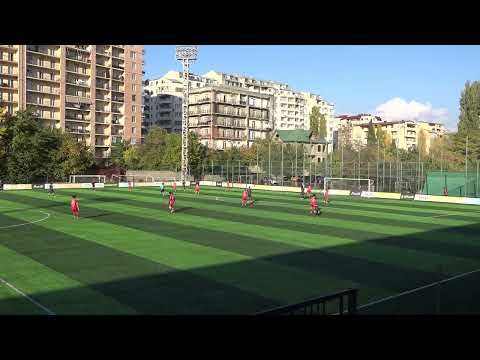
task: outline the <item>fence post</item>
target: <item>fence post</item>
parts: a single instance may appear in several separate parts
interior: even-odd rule
[[[283,159],[284,161],[283,156],[284,156],[283,153],[283,141],[281,144],[281,172],[282,186],[284,186],[284,168]]]
[[[226,174],[227,180],[228,183],[229,181],[229,170],[228,161],[227,159],[226,169],[227,167],[226,171],[227,170]]]
[[[238,175],[239,183],[243,183],[241,181],[241,169],[240,160],[238,160]]]
[[[212,180],[213,181],[214,170],[213,165],[213,159],[211,162],[211,166]]]
[[[224,180],[223,173],[223,163],[221,166],[221,174],[222,182]]]

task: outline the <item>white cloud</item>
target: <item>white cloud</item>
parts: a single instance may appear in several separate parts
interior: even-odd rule
[[[430,103],[423,103],[412,100],[409,102],[399,97],[391,99],[384,103],[378,106],[375,110],[376,115],[377,115],[388,121],[405,120],[417,120],[436,121],[446,123],[448,122],[448,110],[445,108],[433,108]]]

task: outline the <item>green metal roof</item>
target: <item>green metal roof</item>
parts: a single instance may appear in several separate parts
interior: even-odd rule
[[[325,139],[311,139],[312,131],[310,130],[297,129],[293,130],[276,130],[275,137],[285,143],[309,143],[326,144]]]

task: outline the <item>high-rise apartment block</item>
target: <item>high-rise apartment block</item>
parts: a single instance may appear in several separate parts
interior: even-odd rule
[[[327,102],[317,95],[306,92],[300,92],[290,89],[288,84],[223,73],[211,71],[201,76],[190,74],[190,85],[192,91],[209,86],[218,86],[231,91],[237,90],[239,95],[241,91],[251,94],[255,93],[271,97],[271,126],[276,129],[286,130],[303,129],[310,130],[310,122],[309,117],[313,107],[317,106],[326,119],[328,123],[333,120],[334,112],[334,105]],[[181,132],[181,104],[183,100],[183,82],[182,73],[175,71],[170,71],[161,78],[154,80],[146,80],[145,85],[146,92],[145,113],[145,120],[148,126],[157,125],[161,126],[172,132]],[[234,139],[233,144],[244,144]],[[332,135],[327,132],[327,141]],[[250,139],[245,144],[251,144]],[[216,143],[211,140],[211,144]]]
[[[31,109],[39,119],[47,126],[61,129],[74,135],[80,141],[93,148],[98,161],[103,161],[110,157],[111,146],[123,140],[133,144],[141,143],[142,113],[143,46],[139,45],[0,45],[0,105],[12,114],[21,109]]]
[[[216,86],[209,86],[192,90],[189,100],[189,129],[198,135],[202,143],[210,148],[222,150],[233,147],[250,146],[256,139],[264,139],[268,131],[272,130],[272,96],[230,87]]]

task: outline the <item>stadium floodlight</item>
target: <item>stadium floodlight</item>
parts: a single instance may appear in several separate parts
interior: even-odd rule
[[[184,83],[184,96],[182,108],[182,147],[181,170],[181,180],[185,182],[188,175],[188,144],[189,122],[189,76],[189,69],[190,63],[196,61],[198,54],[198,46],[176,46],[176,59],[182,63],[182,68]]]

